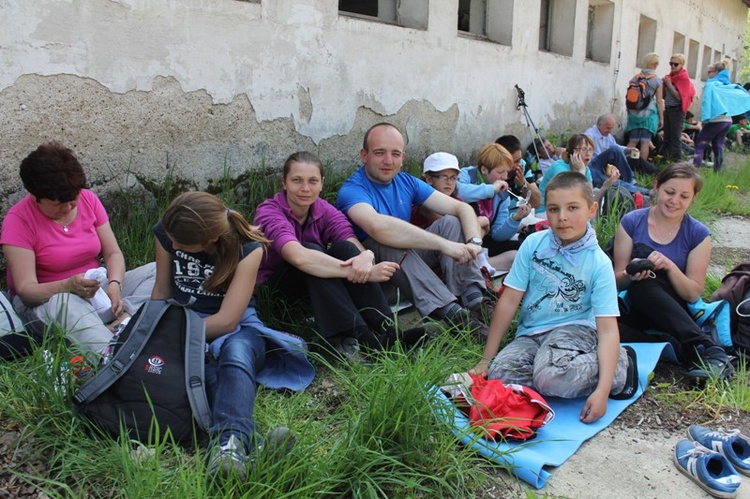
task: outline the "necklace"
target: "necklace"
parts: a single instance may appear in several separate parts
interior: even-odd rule
[[[60,222],[56,220],[52,220],[54,223],[62,228],[63,232],[68,233],[69,231],[69,227],[72,222],[64,223]]]
[[[666,233],[666,237],[661,231],[658,225],[655,215],[651,211],[651,215],[652,224],[655,230],[657,235],[661,241],[666,241],[671,240],[674,234],[679,228],[682,222],[681,218],[678,223],[673,226],[670,231]]]
[[[68,233],[69,231],[69,226],[71,222],[65,224],[56,220],[52,220],[55,224],[61,227],[63,232]]]
[[[59,219],[52,219],[53,222],[58,225],[62,228],[63,232],[68,233],[72,224],[76,220],[77,214],[77,209],[74,209],[71,213]],[[66,219],[66,222],[61,221]]]

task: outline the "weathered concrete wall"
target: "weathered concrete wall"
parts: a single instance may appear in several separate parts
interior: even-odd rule
[[[176,175],[204,187],[208,179],[220,177],[226,165],[235,173],[264,163],[277,166],[289,153],[302,148],[317,151],[326,162],[354,164],[365,128],[378,121],[389,120],[404,129],[409,139],[408,154],[419,156],[438,150],[449,150],[468,160],[478,147],[503,133],[514,133],[527,140],[530,134],[516,105],[515,83],[524,88],[531,115],[538,126],[551,131],[582,130],[599,114],[612,109],[622,115],[621,95],[636,66],[636,45],[640,13],[658,21],[655,50],[664,56],[659,72],[664,74],[675,30],[739,60],[744,34],[746,7],[740,0],[616,0],[610,64],[585,60],[587,0],[577,0],[572,57],[538,51],[540,4],[515,0],[511,47],[456,33],[457,0],[429,1],[427,30],[407,28],[339,14],[337,0],[263,0],[257,3],[228,0],[0,0],[0,102],[2,147],[0,151],[0,183],[4,201],[1,211],[17,198],[22,187],[16,170],[21,159],[43,141],[57,139],[78,151],[93,184],[102,187],[142,178],[160,180],[168,166],[174,166]]]

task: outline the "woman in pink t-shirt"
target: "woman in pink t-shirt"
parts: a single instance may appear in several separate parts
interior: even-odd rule
[[[85,188],[86,176],[73,151],[53,141],[39,147],[21,162],[20,174],[28,195],[9,209],[3,221],[0,240],[7,263],[7,279],[15,310],[27,321],[39,320],[45,324],[53,322],[65,330],[74,347],[84,353],[101,353],[113,335],[101,320],[121,319],[127,314],[132,314],[150,295],[155,272],[153,263],[126,273],[124,258],[109,223],[105,209],[96,195]],[[99,280],[84,278],[86,270],[100,268],[100,254],[106,266],[107,281],[100,286]],[[91,300],[99,289],[103,290],[112,306],[97,308]]]

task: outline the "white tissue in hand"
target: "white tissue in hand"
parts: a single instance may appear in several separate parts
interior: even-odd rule
[[[115,319],[111,309],[112,303],[105,291],[106,287],[108,284],[108,278],[106,269],[102,267],[87,270],[83,277],[86,279],[94,279],[98,281],[99,287],[93,297],[89,301],[95,309],[100,318],[105,324]]]

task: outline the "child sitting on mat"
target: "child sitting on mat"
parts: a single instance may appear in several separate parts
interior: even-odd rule
[[[597,212],[592,185],[581,173],[563,172],[551,179],[546,188],[547,212],[550,230],[533,233],[521,245],[510,272],[504,282],[506,288],[495,308],[482,360],[471,372],[502,381],[531,387],[543,395],[570,398],[588,396],[579,418],[586,423],[593,423],[606,413],[608,397],[619,399],[629,398],[637,392],[638,382],[635,352],[629,347],[620,347],[617,323],[618,309],[616,284],[611,263],[600,247],[589,221]],[[515,339],[498,353],[503,338],[520,304],[521,311]]]

